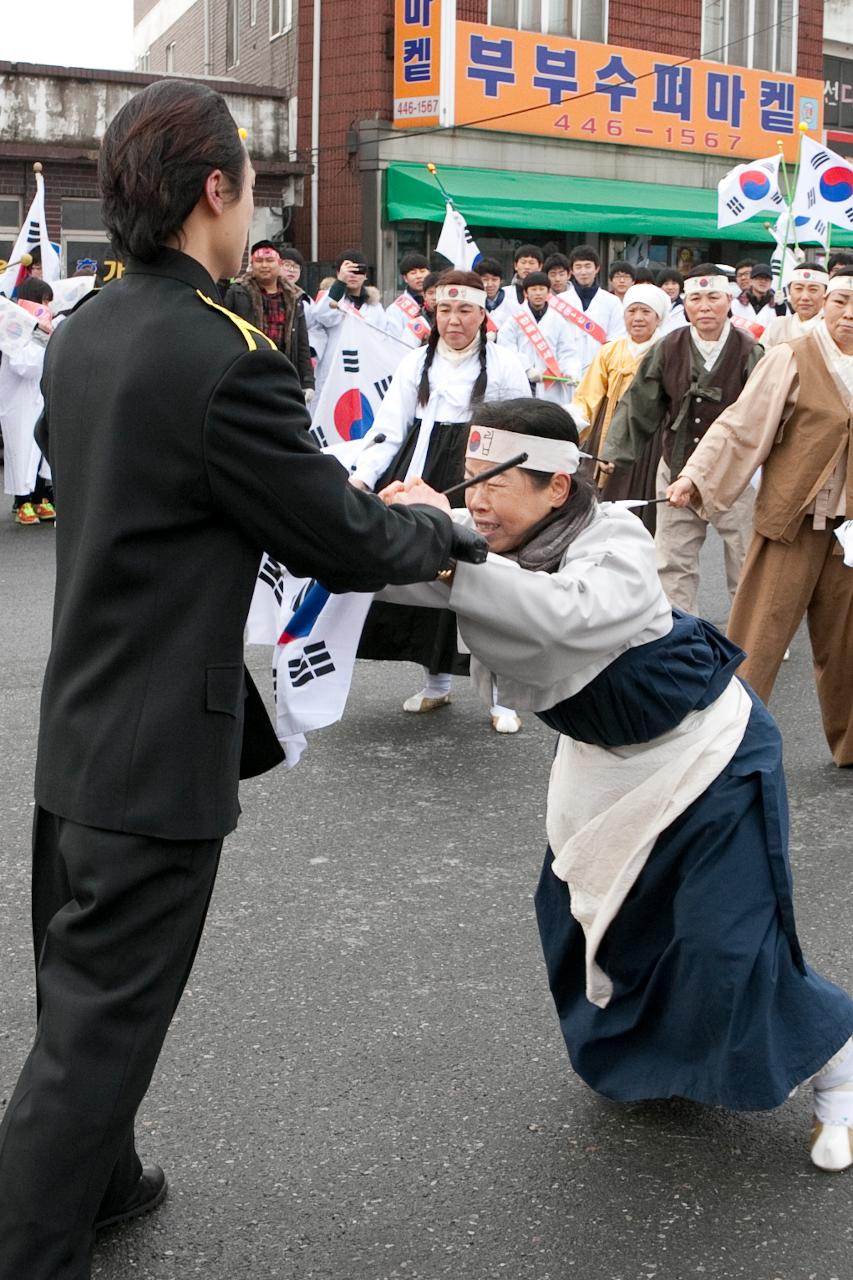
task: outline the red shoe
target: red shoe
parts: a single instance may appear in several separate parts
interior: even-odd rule
[[[48,499],[44,499],[34,506],[35,514],[40,521],[50,521],[56,519],[56,509]]]

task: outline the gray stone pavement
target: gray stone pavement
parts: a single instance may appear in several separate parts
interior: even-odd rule
[[[245,785],[241,826],[228,842],[199,958],[139,1120],[140,1149],[167,1167],[172,1193],[161,1211],[104,1239],[92,1274],[100,1280],[172,1280],[199,1275],[211,1280],[636,1280],[849,1280],[853,1273],[853,1175],[819,1175],[806,1160],[809,1101],[806,1090],[774,1113],[732,1115],[682,1103],[618,1106],[599,1100],[571,1073],[547,990],[531,902],[544,847],[544,799],[553,737],[529,716],[519,738],[497,738],[465,683],[459,681],[452,708],[421,719],[402,715],[400,701],[418,686],[414,667],[359,663],[346,722],[315,736],[301,765]],[[0,808],[0,1104],[5,1105],[32,1036],[33,1004],[27,904],[32,770],[40,678],[48,648],[54,534],[49,528],[16,529],[5,508],[0,511],[0,747],[4,764]],[[792,849],[801,937],[813,965],[853,989],[850,774],[833,769],[819,728],[806,637],[799,635],[772,705],[785,734],[793,823]],[[713,620],[724,618],[719,548],[711,545],[702,607]],[[266,686],[266,651],[253,649],[249,660]]]

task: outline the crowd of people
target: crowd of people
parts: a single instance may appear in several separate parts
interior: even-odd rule
[[[434,712],[448,705],[452,677],[467,670],[496,732],[514,735],[529,711],[558,734],[546,805],[548,846],[536,900],[542,947],[562,1032],[576,1073],[597,1093],[617,1101],[679,1097],[740,1110],[776,1108],[802,1083],[814,1087],[813,1164],[831,1172],[853,1166],[853,1000],[807,965],[794,926],[780,734],[765,704],[791,636],[807,613],[824,730],[836,766],[853,766],[853,546],[842,537],[853,511],[853,256],[800,264],[781,299],[768,289],[769,267],[707,263],[650,280],[627,262],[612,263],[606,290],[591,245],[545,258],[535,245],[519,245],[507,284],[495,259],[431,275],[427,259],[409,254],[400,265],[404,289],[387,309],[369,282],[366,255],[350,246],[314,299],[302,292],[300,254],[260,240],[238,275],[253,213],[251,160],[224,99],[209,86],[172,79],[144,87],[107,127],[98,168],[106,224],[128,270],[57,324],[43,314],[48,292],[21,284],[20,302],[39,309],[39,425],[9,432],[17,503],[37,515],[49,474],[58,498],[56,610],[39,729],[33,841],[33,917],[39,1013],[37,1034],[0,1126],[0,1280],[88,1280],[96,1232],[154,1209],[167,1193],[165,1171],[138,1158],[133,1123],[194,960],[223,845],[239,817],[238,781],[280,764],[283,753],[242,660],[244,630],[262,554],[335,591],[377,595],[362,637],[361,656],[422,664],[425,686],[403,704],[408,713]],[[346,466],[317,447],[309,428],[346,316],[355,312],[402,349],[389,391]],[[698,551],[710,522],[722,533],[733,605],[727,636],[697,616]],[[3,356],[4,377],[37,380]]]

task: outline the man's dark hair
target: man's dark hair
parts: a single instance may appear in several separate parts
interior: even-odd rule
[[[853,252],[847,251],[838,251],[830,256],[827,263],[827,270],[831,275],[839,266],[848,267],[853,266]]]
[[[516,264],[521,257],[532,257],[536,259],[541,266],[544,260],[543,252],[538,246],[530,244],[522,244],[515,249],[513,256],[513,263]]]
[[[422,286],[423,292],[435,288],[443,272],[439,271],[433,271],[425,279]]]
[[[206,85],[172,78],[151,84],[133,97],[113,118],[103,138],[98,164],[102,219],[113,244],[121,257],[133,257],[146,262],[153,260],[166,240],[178,234],[203,193],[205,180],[213,170],[220,169],[232,187],[234,200],[240,197],[245,176],[246,151],[223,96]]]
[[[416,252],[411,252],[404,255],[401,259],[399,265],[399,272],[401,277],[405,277],[410,271],[418,269],[429,269],[429,261],[423,254]]]
[[[498,260],[494,258],[483,258],[474,266],[473,270],[480,276],[487,275],[494,275],[503,278],[504,274],[503,268]]]
[[[608,278],[612,280],[615,273],[624,273],[630,275],[636,282],[637,276],[636,274],[637,270],[633,264],[625,260],[617,260],[612,261],[608,273]]]
[[[745,268],[751,268],[756,265],[756,260],[746,258],[739,261],[735,264],[735,272]]]
[[[550,282],[547,275],[544,271],[538,272],[531,272],[520,285],[526,291],[530,286],[550,287]]]
[[[594,247],[585,243],[574,248],[569,255],[570,267],[579,261],[592,261],[598,267],[600,267],[600,258]]]
[[[39,304],[45,305],[53,299],[53,291],[49,283],[38,277],[30,276],[23,281],[17,290],[17,298],[22,301],[28,301]]]
[[[549,255],[545,260],[543,265],[543,269],[546,273],[553,269],[563,269],[567,271],[571,268],[568,258],[564,253],[556,252]]]
[[[797,269],[804,269],[818,271],[824,271],[825,269],[821,264],[813,261],[806,260],[797,264]],[[853,260],[853,255],[851,255],[851,259]]]
[[[634,269],[633,279],[635,284],[646,283],[654,284],[656,281],[655,273],[650,268],[639,266]]]
[[[301,268],[305,268],[305,259],[299,250],[292,246],[287,246],[279,249],[279,255],[282,261],[291,261],[297,263]]]
[[[712,275],[716,276],[725,274],[713,263],[706,262],[698,265],[693,268],[685,275],[685,279],[688,279]]]
[[[684,282],[684,275],[676,268],[672,267],[668,267],[663,269],[658,273],[656,282],[659,287],[665,282],[674,281],[678,283],[680,292],[682,290]]]
[[[367,256],[362,248],[354,247],[343,249],[337,257],[335,261],[335,271],[338,272],[345,261],[350,261],[357,264],[367,264]]]
[[[36,244],[29,249],[28,251],[32,261],[32,265],[42,265],[42,252],[40,244]]]

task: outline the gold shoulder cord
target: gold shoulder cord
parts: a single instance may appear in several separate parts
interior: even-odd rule
[[[258,339],[262,339],[272,350],[277,350],[276,343],[260,330],[247,321],[232,312],[197,290],[197,296],[208,306],[220,312],[225,316],[239,329],[247,344],[248,350],[253,351],[258,349]]]

